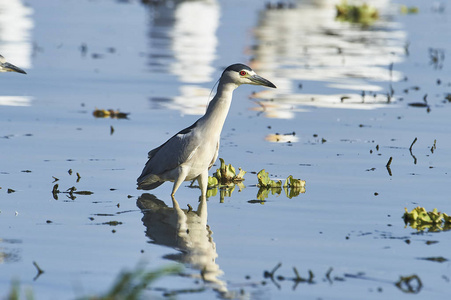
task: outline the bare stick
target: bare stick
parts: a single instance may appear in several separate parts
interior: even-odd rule
[[[417,137],[415,137],[415,138],[410,146],[409,150],[412,151],[412,148],[415,143],[416,143],[417,139]]]
[[[391,157],[390,157],[386,165],[387,170],[389,174],[389,176],[392,176],[392,174],[390,166],[393,158]]]
[[[412,152],[412,148],[416,141],[417,141],[417,137],[416,136],[412,143],[409,149],[409,151],[411,155],[414,159],[414,164],[418,163],[417,162],[417,159],[416,158],[413,154]]]
[[[390,168],[391,162],[392,164],[392,159],[394,158],[390,157],[386,165],[387,168]]]
[[[36,267],[37,271],[37,273],[33,280],[36,280],[40,275],[44,273],[44,272],[35,261],[33,261],[33,265]]]

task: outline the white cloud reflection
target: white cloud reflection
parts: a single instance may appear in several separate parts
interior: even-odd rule
[[[370,109],[379,107],[388,102],[387,95],[391,82],[402,80],[404,76],[399,72],[389,70],[389,65],[404,61],[406,33],[393,21],[383,20],[368,28],[335,20],[336,11],[334,5],[337,1],[323,1],[298,2],[296,8],[266,9],[260,12],[258,25],[255,31],[257,45],[253,50],[254,59],[253,67],[277,85],[279,89],[260,95],[253,95],[264,100],[271,100],[271,110],[264,115],[273,118],[294,118],[294,111],[300,111],[299,106],[308,106],[342,108]],[[378,8],[383,16],[390,7],[389,1],[371,1]],[[309,89],[300,88],[299,84],[310,85]],[[290,113],[286,112],[286,107],[290,107]],[[367,94],[362,98],[362,90]]]
[[[33,20],[31,18],[33,11],[30,7],[25,5],[21,0],[0,0],[0,53],[10,62],[25,69],[30,68],[32,64],[31,59],[32,50],[31,35],[31,30],[34,26]]]
[[[0,96],[0,105],[5,106],[30,106],[32,101],[32,97],[22,96]]]
[[[171,1],[150,5],[151,18],[150,39],[151,46],[150,61],[151,70],[156,71],[162,70],[167,73],[175,75],[183,85],[178,89],[179,96],[162,100],[157,97],[151,100],[157,100],[159,106],[180,111],[184,114],[195,115],[205,114],[210,89],[201,87],[197,84],[211,82],[215,69],[212,64],[216,56],[216,50],[218,42],[216,32],[219,25],[220,13],[220,7],[216,0],[200,0],[196,1]]]

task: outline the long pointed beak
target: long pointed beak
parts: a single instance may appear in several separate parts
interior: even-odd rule
[[[275,85],[268,80],[258,75],[253,75],[249,77],[250,80],[257,85],[260,85],[273,88],[278,88]]]
[[[0,67],[6,72],[16,72],[24,74],[28,74],[25,71],[18,67],[14,66],[14,65],[7,62],[6,62],[0,65]]]

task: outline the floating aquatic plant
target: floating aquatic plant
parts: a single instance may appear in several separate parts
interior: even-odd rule
[[[409,212],[406,207],[404,212],[403,218],[406,224],[410,225],[411,227],[420,231],[423,231],[427,229],[430,231],[445,231],[451,229],[451,216],[449,216],[445,213],[441,213],[435,208],[431,211],[428,212],[424,207],[416,207]]]
[[[208,177],[208,185],[209,189],[207,192],[207,197],[217,196],[219,187],[221,203],[225,197],[230,197],[236,186],[241,190],[245,187],[242,182],[244,181],[244,176],[247,172],[239,168],[238,175],[235,169],[231,164],[225,164],[224,160],[220,158],[221,165],[213,175]],[[280,195],[283,189],[286,195],[290,199],[297,196],[301,193],[305,193],[305,181],[303,180],[293,178],[291,175],[286,179],[284,185],[281,180],[272,180],[264,169],[257,173],[258,182],[257,186],[259,187],[257,194],[257,200],[264,201],[270,194],[275,195]]]
[[[223,202],[225,197],[230,197],[235,188],[236,184],[240,190],[244,188],[243,181],[245,180],[244,176],[247,172],[238,167],[239,171],[237,175],[236,170],[231,164],[226,165],[224,159],[219,158],[221,165],[220,166],[213,175],[208,177],[208,186],[207,197],[211,197],[216,196],[218,192],[218,187],[220,192],[220,201]]]
[[[120,112],[119,110],[115,110],[111,109],[107,110],[103,109],[95,109],[93,113],[93,116],[97,118],[107,118],[124,119],[128,119],[128,117],[129,113]]]
[[[372,25],[375,21],[379,19],[379,13],[377,9],[365,3],[361,5],[355,5],[349,4],[347,0],[343,0],[341,3],[336,5],[336,19],[340,21],[359,24],[364,26],[368,26]]]
[[[221,164],[220,166],[213,175],[214,176],[209,176],[208,181],[208,187],[223,186],[232,187],[236,184],[241,183],[244,179],[244,175],[248,173],[240,168],[237,175],[235,168],[230,164],[226,165],[223,158],[219,158]]]
[[[270,179],[269,174],[269,173],[264,170],[266,169],[262,169],[257,175],[258,179],[258,186],[261,188],[280,188],[282,187],[282,183],[281,180],[273,181],[275,180]]]
[[[226,165],[223,159],[221,157],[220,159],[221,165],[214,175],[218,180],[221,185],[231,185],[240,182],[244,181],[244,175],[247,173],[240,168],[239,167],[239,172],[237,175],[235,168],[230,164]]]
[[[411,6],[409,7],[405,5],[401,5],[400,10],[401,14],[417,14],[419,12],[419,8],[415,6]]]
[[[305,186],[306,182],[305,180],[295,179],[291,174],[286,180],[283,186],[286,196],[291,199],[292,198],[297,196],[301,193],[305,193],[306,191]]]
[[[297,196],[301,193],[305,193],[305,180],[296,179],[291,175],[286,179],[284,184],[282,186],[282,181],[280,180],[275,181],[270,178],[268,173],[264,169],[257,173],[258,180],[258,184],[259,190],[257,194],[257,199],[262,201],[268,197],[270,192],[273,196],[274,194],[280,195],[282,188],[285,192],[286,196],[290,199]]]

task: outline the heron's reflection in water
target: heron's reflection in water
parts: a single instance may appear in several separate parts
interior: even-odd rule
[[[146,234],[151,240],[155,244],[171,247],[181,252],[178,254],[171,254],[164,257],[169,259],[188,265],[195,270],[199,270],[199,275],[193,275],[202,279],[206,282],[212,284],[215,291],[219,292],[221,297],[228,298],[233,298],[233,295],[228,290],[225,282],[217,278],[223,274],[219,266],[215,261],[218,256],[215,243],[213,242],[211,229],[207,224],[207,205],[205,197],[201,197],[197,210],[187,209],[181,209],[177,201],[173,197],[172,201],[173,207],[169,207],[162,201],[158,199],[152,194],[144,193],[137,199],[137,206],[143,211],[143,216],[142,221],[146,228]]]

